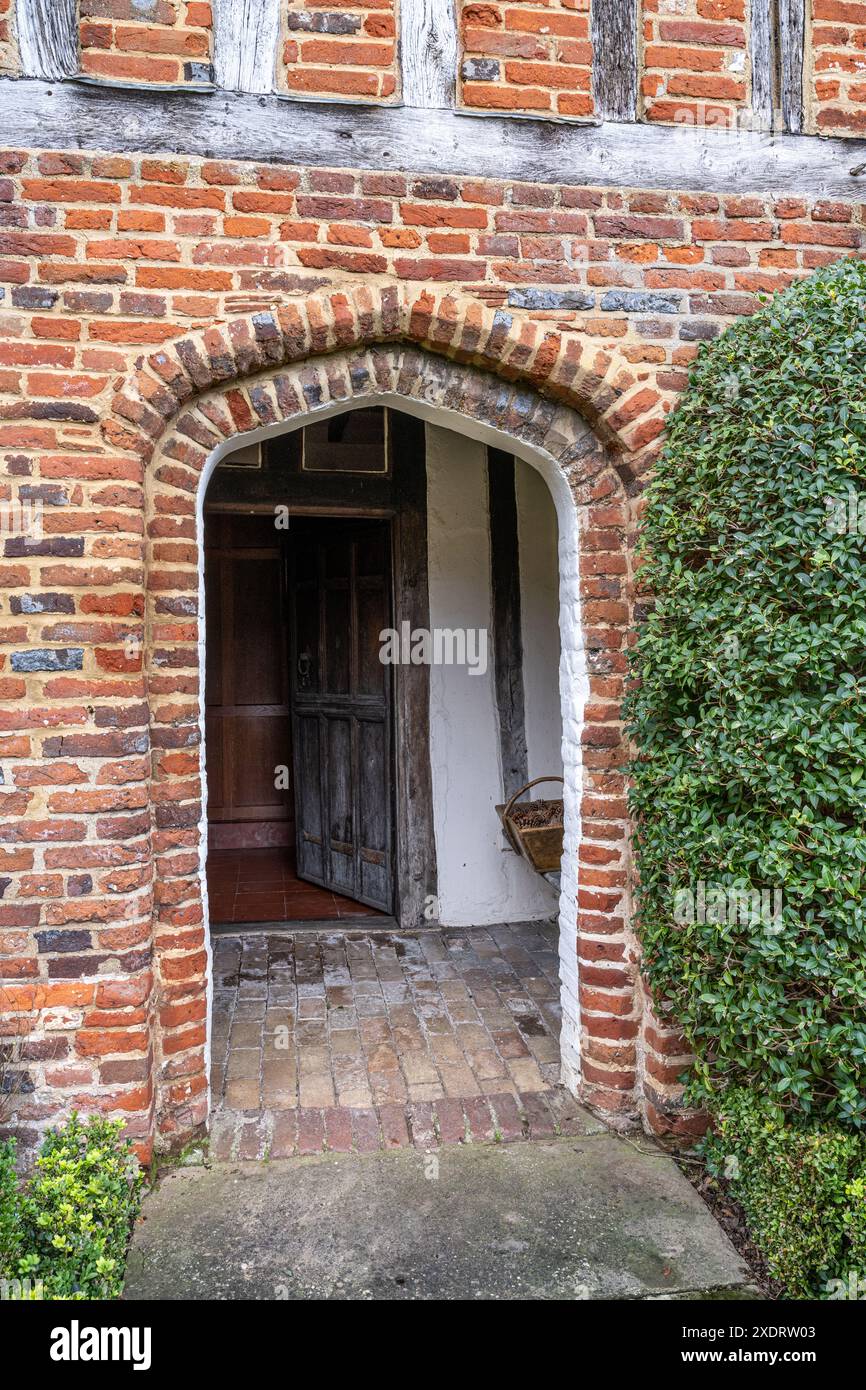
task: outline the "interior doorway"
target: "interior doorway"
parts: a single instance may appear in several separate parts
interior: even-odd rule
[[[208,800],[208,880],[212,926],[337,922],[392,913],[395,900],[393,694],[390,668],[380,660],[380,633],[391,621],[394,545],[386,414],[375,407],[336,419],[265,448],[256,445],[231,455],[214,480],[205,507],[206,737]],[[330,499],[348,476],[357,507]],[[370,479],[380,495],[369,497]]]
[[[206,737],[208,753],[209,898],[213,925],[343,921],[392,909],[390,715],[386,667],[375,690],[377,639],[388,601],[387,524],[304,518],[289,533],[276,529],[273,515],[220,512],[206,515]]]
[[[531,465],[493,445],[380,406],[316,421],[217,464],[208,489],[204,517],[229,525],[233,581],[247,587],[237,607],[245,628],[232,637],[245,676],[266,672],[274,737],[246,745],[277,774],[276,796],[258,781],[231,828],[212,826],[212,836],[269,841],[263,848],[211,852],[207,863],[214,937],[213,1054],[213,1150],[227,1157],[426,1141],[433,1130],[463,1134],[554,1132],[560,1124],[558,885],[534,871],[503,832],[497,809],[535,777],[561,773],[559,538],[555,508],[545,482]],[[234,894],[262,910],[228,919],[220,912],[233,863],[265,877],[256,892]],[[251,576],[237,551],[268,566],[268,578]],[[269,645],[270,661],[243,653],[260,638]],[[224,697],[219,709],[208,696],[209,719],[235,709]],[[268,621],[256,625],[255,603],[269,604]],[[261,692],[249,689],[250,710],[261,706]],[[206,728],[206,763],[215,736]]]

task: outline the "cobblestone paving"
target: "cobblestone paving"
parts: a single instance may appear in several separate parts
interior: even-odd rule
[[[266,933],[216,937],[214,970],[212,1155],[218,1159],[276,1158],[325,1150],[344,1151],[522,1137],[570,1133],[578,1109],[558,1083],[560,1014],[556,925],[533,922],[483,928],[431,929],[415,933],[364,931]]]

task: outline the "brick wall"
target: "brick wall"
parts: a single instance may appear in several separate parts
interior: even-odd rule
[[[212,14],[210,4],[202,0],[79,0],[81,71],[84,76],[127,83],[170,84],[207,81],[210,77]]]
[[[675,5],[663,0],[643,0],[643,63],[641,89],[645,118],[652,121],[736,126],[738,113],[744,109],[749,96],[747,50],[746,0],[683,0]]]
[[[853,0],[813,0],[811,81],[812,127],[822,134],[864,136],[866,132],[866,4]]]
[[[397,0],[365,0],[361,3],[334,4],[324,0],[287,0],[284,6],[281,70],[278,74],[278,84],[296,96],[347,98],[380,101],[394,100],[399,91],[396,27]]]
[[[546,6],[514,0],[503,3],[480,3],[476,0],[462,0],[460,11],[461,57],[459,94],[465,108],[586,118],[593,116],[592,81],[592,47],[589,32],[589,0],[553,0]]]
[[[152,1132],[153,1082],[159,1080],[164,1137],[183,1137],[204,1106],[204,926],[197,882],[199,810],[195,593],[175,576],[195,574],[194,479],[216,430],[247,429],[284,404],[276,386],[225,392],[202,412],[190,413],[152,466],[154,440],[183,401],[231,376],[267,366],[269,310],[300,355],[376,331],[384,310],[363,309],[364,296],[387,299],[405,285],[415,338],[454,350],[576,401],[615,451],[630,493],[648,462],[698,344],[793,278],[864,245],[863,206],[801,199],[556,186],[164,158],[11,150],[0,162],[0,503],[42,513],[38,535],[4,534],[0,571],[0,1031],[25,1033],[34,1090],[21,1111],[29,1135],[75,1103],[124,1115],[144,1146]],[[626,913],[624,755],[618,721],[628,609],[628,506],[597,485],[584,498],[602,507],[585,532],[580,584],[592,691],[583,745],[584,791],[579,908],[585,1078],[588,1098],[610,1109],[634,1112],[638,1030],[644,1018],[642,1103],[658,1129],[689,1125],[677,1108],[680,1042],[657,1027],[635,989],[635,950]],[[150,544],[151,624],[145,635],[145,545]]]

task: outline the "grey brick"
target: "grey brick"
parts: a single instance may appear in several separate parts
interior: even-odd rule
[[[570,290],[560,291],[531,287],[511,290],[508,296],[508,303],[510,307],[534,310],[588,310],[594,308],[595,298],[592,292],[585,290]]]
[[[83,665],[83,649],[72,648],[68,649],[36,649],[29,651],[13,653],[11,659],[11,669],[18,672],[55,671],[66,671],[81,670]]]
[[[500,65],[498,61],[493,59],[471,59],[465,59],[462,65],[462,75],[464,80],[485,81],[497,81],[500,76]]]
[[[661,294],[657,293],[616,290],[610,290],[602,298],[600,308],[605,311],[615,311],[631,313],[677,313],[683,297],[679,294]]]
[[[286,18],[289,30],[321,33],[333,35],[344,35],[356,33],[361,29],[362,19],[357,15],[347,15],[331,12],[307,13],[290,12]]]

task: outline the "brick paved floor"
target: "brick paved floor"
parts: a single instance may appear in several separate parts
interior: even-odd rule
[[[275,1157],[332,1150],[368,1150],[412,1144],[425,1148],[441,1143],[569,1132],[576,1106],[558,1084],[560,1013],[556,924],[534,923],[402,933],[373,930],[266,932],[214,939],[213,1082],[212,1153],[217,1159]]]

